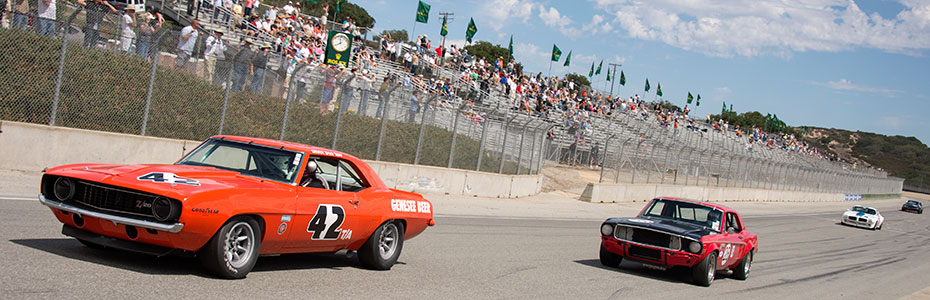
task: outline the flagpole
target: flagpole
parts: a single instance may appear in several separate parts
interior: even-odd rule
[[[548,73],[549,73],[547,77],[551,77],[551,72],[552,60],[550,59],[549,69]]]

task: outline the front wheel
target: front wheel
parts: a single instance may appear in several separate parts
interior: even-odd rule
[[[715,277],[716,269],[716,260],[717,256],[715,252],[712,252],[703,260],[695,266],[693,267],[692,272],[693,279],[695,284],[706,287],[709,287],[713,281]]]
[[[741,262],[737,267],[733,269],[733,278],[740,280],[746,280],[751,270],[751,265],[753,257],[752,250],[745,255],[745,256]]]
[[[614,268],[619,266],[622,261],[622,257],[606,249],[606,248],[602,243],[600,247],[600,252],[599,256],[600,262],[603,266],[610,267]]]
[[[198,253],[202,265],[209,271],[223,278],[232,279],[244,278],[253,268],[257,260],[260,247],[260,226],[254,219],[239,217],[227,222]]]
[[[404,238],[404,228],[402,223],[392,221],[383,224],[370,236],[368,240],[358,251],[359,260],[362,265],[370,269],[379,270],[390,270],[397,260],[402,250]]]

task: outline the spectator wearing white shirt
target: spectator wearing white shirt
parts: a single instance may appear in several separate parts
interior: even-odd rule
[[[38,0],[37,12],[37,16],[36,30],[39,35],[52,36],[55,34],[56,10],[56,0]],[[84,5],[82,2],[78,4]]]
[[[224,34],[223,29],[218,29],[214,31],[214,35],[207,38],[205,43],[206,49],[204,54],[205,58],[205,68],[204,73],[206,81],[211,81],[215,84],[219,84],[222,76],[220,76],[219,68],[217,65],[217,60],[225,60],[225,52],[227,48],[225,42],[222,38]]]
[[[194,19],[191,23],[191,25],[184,27],[181,32],[176,51],[177,57],[175,65],[176,69],[183,69],[189,60],[193,52],[194,47],[199,34],[198,30],[199,26],[199,20]]]
[[[130,47],[132,45],[136,35],[134,29],[136,23],[135,10],[132,6],[125,8],[125,12],[121,18],[121,37],[120,41],[121,49],[124,52],[129,53]]]

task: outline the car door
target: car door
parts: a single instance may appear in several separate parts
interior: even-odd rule
[[[746,245],[743,238],[743,227],[738,215],[732,212],[727,212],[725,217],[724,230],[722,236],[724,243],[721,247],[719,267],[721,268],[728,268],[738,262],[741,257],[741,254]]]
[[[340,166],[336,188],[355,197],[344,206],[346,217],[343,227],[343,231],[346,243],[359,247],[377,228],[388,207],[390,192],[386,194],[384,190],[378,191],[371,189],[367,179],[351,161],[345,160],[339,160]]]
[[[355,192],[344,191],[339,189],[337,177],[339,160],[327,158],[310,158],[315,161],[322,176],[329,184],[329,189],[318,187],[298,187],[296,210],[292,223],[294,227],[293,231],[289,234],[290,248],[298,248],[302,252],[323,252],[334,251],[345,248],[351,235],[352,230],[346,226],[346,222],[354,217],[350,208],[356,205],[357,201]]]

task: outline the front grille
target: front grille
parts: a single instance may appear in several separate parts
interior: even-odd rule
[[[859,218],[859,220],[858,218],[859,222],[866,222],[869,220],[866,218]]]
[[[852,221],[856,221],[857,219],[857,217],[851,216],[849,216],[848,219]]]
[[[631,245],[629,248],[629,255],[633,257],[652,260],[657,261],[662,261],[662,251],[658,250]]]
[[[78,181],[75,190],[75,195],[74,200],[79,203],[89,207],[101,210],[144,217],[148,218],[152,218],[152,204],[157,196],[132,191],[83,181]]]
[[[670,246],[670,236],[671,235],[651,230],[636,228],[634,228],[632,239],[635,242],[648,245],[666,248]]]

